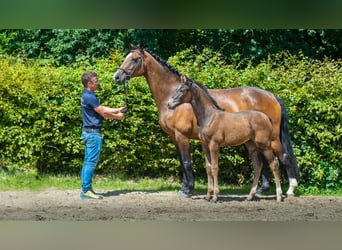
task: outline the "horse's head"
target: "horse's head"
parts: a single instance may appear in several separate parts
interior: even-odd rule
[[[130,46],[131,51],[126,57],[124,61],[115,73],[114,72],[113,78],[116,83],[121,85],[127,80],[128,80],[133,77],[140,76],[144,73],[144,54],[143,43],[141,42],[139,47],[138,48],[134,48],[134,47],[131,43]]]
[[[190,103],[192,99],[192,95],[191,95],[190,91],[192,87],[192,80],[185,76],[181,76],[181,83],[177,88],[174,93],[170,98],[167,103],[168,108],[170,109],[174,109],[178,106],[183,103]]]

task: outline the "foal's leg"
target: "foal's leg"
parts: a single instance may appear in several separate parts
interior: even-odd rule
[[[298,186],[297,177],[298,177],[297,173],[294,169],[296,168],[296,162],[294,162],[288,154],[284,153],[283,147],[279,140],[274,140],[276,141],[272,141],[272,149],[274,153],[278,158],[281,164],[284,165],[289,179],[289,187],[287,193],[288,196],[294,195],[294,191]]]
[[[213,178],[211,170],[211,166],[206,166],[207,180],[207,194],[205,198],[206,200],[210,201],[212,192],[213,192]]]
[[[209,149],[207,145],[204,145],[202,142],[202,149],[204,153],[205,159],[205,165],[207,176],[207,185],[208,185],[206,198],[205,199],[209,201],[210,201],[212,192],[213,192],[213,178],[211,168],[211,157]]]
[[[281,187],[279,174],[279,170],[278,166],[279,166],[278,162],[275,158],[273,154],[271,149],[267,150],[265,150],[263,154],[268,161],[269,163],[269,165],[273,173],[275,180],[276,188],[276,192],[277,200],[278,202],[282,201],[282,191]]]
[[[213,144],[209,145],[210,150],[211,164],[211,172],[213,179],[213,184],[214,186],[212,202],[217,202],[218,198],[219,191],[218,184],[218,178],[219,168],[218,164],[219,152],[219,148],[220,150],[219,145],[211,143]]]
[[[270,186],[269,182],[270,172],[269,163],[267,159],[266,160],[264,156],[261,152],[262,162],[263,160],[262,177],[262,183],[261,187],[257,190],[257,194],[261,194],[264,192],[269,190]],[[274,137],[271,143],[272,149],[274,153],[286,168],[289,167],[281,161],[283,161],[283,150],[282,145],[279,139],[279,137],[278,136],[276,140]]]

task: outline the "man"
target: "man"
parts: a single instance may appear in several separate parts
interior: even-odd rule
[[[86,72],[82,74],[81,80],[84,86],[84,90],[81,97],[81,102],[82,120],[83,124],[82,129],[82,138],[84,143],[85,151],[84,160],[81,174],[82,186],[82,191],[80,195],[81,199],[102,199],[103,196],[95,193],[92,188],[92,179],[95,168],[99,160],[100,153],[102,146],[102,135],[101,137],[102,122],[103,118],[121,120],[124,118],[124,114],[127,108],[124,106],[120,108],[112,108],[101,105],[99,100],[93,91],[96,91],[98,87],[98,78],[96,73],[92,72]]]

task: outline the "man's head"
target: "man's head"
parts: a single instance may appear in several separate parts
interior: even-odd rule
[[[97,89],[98,85],[98,78],[96,73],[94,72],[86,72],[82,74],[81,80],[85,88],[86,88],[93,91]]]

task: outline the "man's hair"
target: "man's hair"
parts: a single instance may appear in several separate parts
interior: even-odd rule
[[[85,88],[86,87],[87,87],[88,82],[90,82],[92,78],[97,77],[97,74],[94,72],[84,72],[81,77],[81,80]]]

